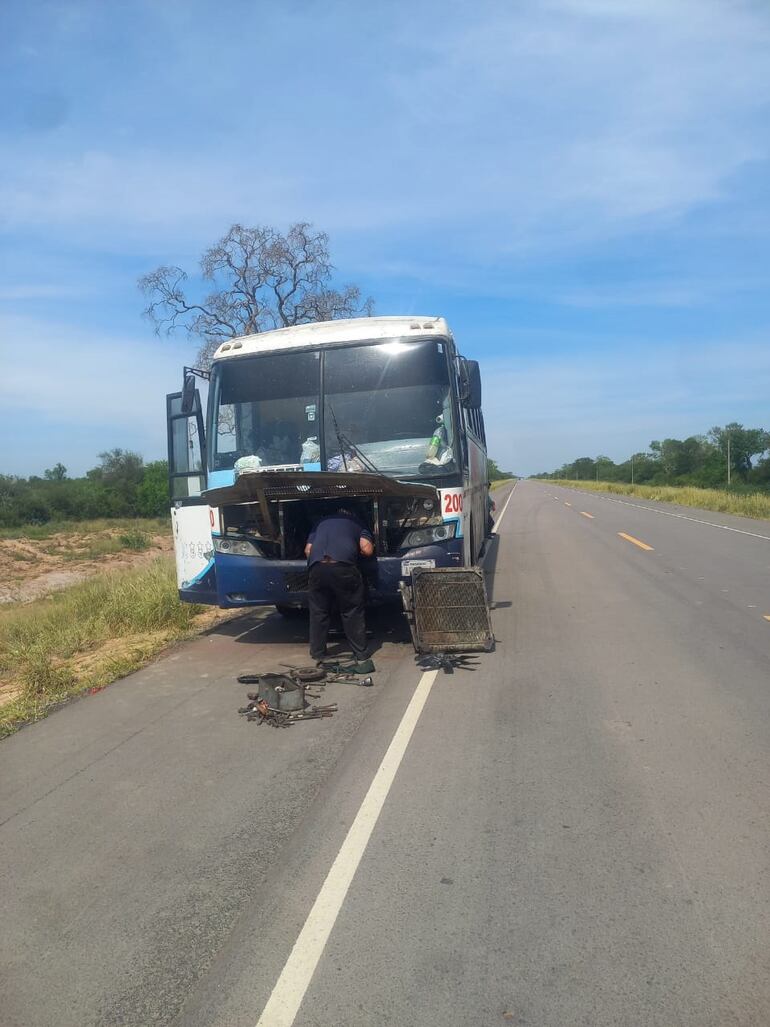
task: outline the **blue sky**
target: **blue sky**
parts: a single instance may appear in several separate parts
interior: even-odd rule
[[[340,281],[356,281],[376,299],[378,313],[444,314],[466,354],[482,361],[490,453],[518,474],[544,470],[578,456],[604,453],[619,460],[655,438],[688,435],[731,420],[770,428],[770,7],[742,0],[550,0],[507,2],[314,2],[29,2],[0,4],[0,353],[0,472],[29,475],[61,461],[75,474],[95,464],[99,451],[119,445],[159,458],[165,447],[164,400],[197,347],[186,339],[158,340],[142,317],[136,278],[162,262],[188,266],[235,221],[278,226],[304,219],[329,232]]]

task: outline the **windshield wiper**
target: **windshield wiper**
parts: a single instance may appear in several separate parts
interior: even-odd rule
[[[336,437],[340,448],[340,452],[346,473],[348,468],[345,452],[345,445],[358,457],[366,469],[383,477],[387,477],[362,450],[345,435],[341,432],[333,408],[329,402],[328,407],[331,414]]]

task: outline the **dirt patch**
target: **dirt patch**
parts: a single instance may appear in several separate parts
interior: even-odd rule
[[[7,681],[0,680],[0,707],[9,703],[20,695],[23,690],[23,685],[16,681],[11,680]]]
[[[0,539],[0,603],[28,603],[87,579],[95,574],[110,570],[137,567],[173,550],[173,542],[170,532],[145,534],[146,547],[139,551],[124,546],[120,539],[126,530],[121,528],[84,534],[63,533],[39,540],[29,539]]]

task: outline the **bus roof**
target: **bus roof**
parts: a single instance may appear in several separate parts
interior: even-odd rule
[[[244,336],[225,341],[219,346],[214,355],[214,360],[295,348],[348,344],[356,341],[384,339],[407,336],[452,338],[451,332],[444,317],[422,316],[407,316],[369,317],[350,319],[342,319],[298,325],[252,335]]]

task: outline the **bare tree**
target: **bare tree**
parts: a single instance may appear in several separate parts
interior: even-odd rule
[[[331,286],[333,267],[330,260],[328,235],[322,232],[314,232],[310,224],[301,222],[291,226],[285,235],[267,225],[249,228],[234,224],[220,241],[205,251],[200,261],[201,277],[212,289],[199,303],[187,295],[187,275],[180,267],[162,266],[139,279],[139,287],[149,301],[144,313],[153,323],[157,334],[169,334],[181,327],[200,341],[199,360],[205,367],[222,341],[230,338],[303,323],[373,313],[374,304],[371,298],[362,301],[360,288],[349,284],[338,290]]]

